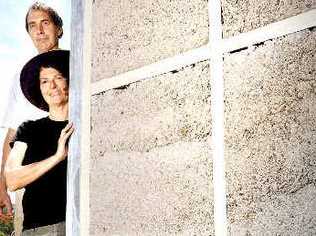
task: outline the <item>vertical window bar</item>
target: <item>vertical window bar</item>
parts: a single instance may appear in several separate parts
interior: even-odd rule
[[[213,178],[214,200],[214,227],[216,236],[223,236],[227,235],[227,224],[226,201],[225,163],[224,162],[224,92],[223,69],[223,57],[221,49],[222,35],[221,10],[221,0],[208,1],[209,15],[209,41],[211,58],[210,63],[211,85],[211,93],[212,131],[213,155]]]

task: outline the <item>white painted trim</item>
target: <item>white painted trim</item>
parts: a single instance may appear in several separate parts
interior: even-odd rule
[[[226,189],[225,168],[224,145],[224,90],[223,67],[223,55],[220,47],[222,40],[221,6],[221,0],[208,1],[209,18],[210,26],[209,30],[210,54],[211,54],[210,67],[211,95],[211,101],[212,131],[212,142],[213,176],[213,194],[214,198],[213,202],[214,218],[214,228],[215,236],[227,236],[227,223],[226,200]]]
[[[91,91],[92,95],[112,89],[118,87],[122,86],[145,79],[175,70],[197,62],[202,61],[209,59],[209,50],[208,46],[204,46],[197,49],[192,50],[176,56],[168,58],[152,64],[142,67],[143,68],[133,70],[110,78],[108,78],[92,83]]]
[[[243,33],[233,37],[225,39],[224,38],[222,42],[221,49],[223,53],[232,51],[266,41],[272,39],[303,30],[312,27],[316,26],[316,9],[313,9],[295,16],[282,20],[254,30],[249,32]]]
[[[72,13],[71,34],[70,74],[69,107],[70,105],[69,120],[74,123],[75,130],[69,142],[68,168],[67,173],[67,198],[66,221],[66,235],[73,236],[84,236],[89,235],[89,226],[90,222],[89,215],[89,182],[90,136],[90,101],[91,97],[90,86],[91,48],[90,49],[91,42],[90,38],[91,36],[90,26],[91,20],[91,3],[87,0],[72,0],[72,4],[71,9]]]
[[[90,112],[91,98],[90,85],[91,87],[91,66],[92,56],[91,39],[92,31],[91,33],[92,11],[92,1],[84,0],[84,17],[83,54],[83,74],[81,104],[81,117],[81,139],[80,176],[80,236],[85,236],[89,235],[90,217],[90,150],[90,124],[91,116]]]

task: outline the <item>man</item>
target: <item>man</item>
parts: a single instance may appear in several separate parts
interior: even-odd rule
[[[7,191],[5,180],[3,176],[3,170],[10,151],[11,150],[9,144],[15,135],[17,127],[25,120],[34,120],[44,116],[47,114],[30,104],[23,95],[20,87],[19,72],[18,72],[10,92],[10,97],[8,102],[7,111],[5,112],[6,116],[2,124],[0,124],[3,127],[8,128],[7,134],[3,146],[3,150],[0,181],[0,219],[7,220],[13,216],[12,205],[9,197]],[[33,43],[39,54],[42,53],[59,48],[58,42],[63,34],[63,23],[61,18],[55,10],[41,3],[35,2],[29,9],[26,15],[25,22],[26,31],[27,31]],[[6,211],[2,211],[5,209],[6,207]]]

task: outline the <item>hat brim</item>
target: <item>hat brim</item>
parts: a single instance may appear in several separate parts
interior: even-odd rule
[[[69,58],[70,52],[67,50],[55,50],[40,54],[36,56],[26,63],[21,72],[20,77],[20,85],[23,93],[27,100],[35,106],[40,109],[45,111],[49,111],[49,108],[42,95],[40,89],[39,77],[40,69],[43,67],[47,68],[50,67],[54,68],[63,74],[68,81],[69,77]]]

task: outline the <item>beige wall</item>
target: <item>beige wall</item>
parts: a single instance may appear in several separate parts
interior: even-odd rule
[[[309,10],[315,8],[316,8],[316,0],[240,0],[242,1],[234,0],[222,0],[223,20],[223,33],[224,37],[227,37],[240,34],[240,33],[250,31],[266,25],[270,23],[276,22]]]
[[[191,49],[199,47],[207,43],[208,37],[208,28],[207,1],[203,0],[185,1],[153,0],[142,1],[142,0],[131,1],[127,0],[109,0],[107,1],[96,1],[93,5],[93,35],[92,39],[93,49],[93,74],[92,81],[96,81],[138,68]]]
[[[224,121],[228,235],[312,235],[316,233],[316,204],[314,198],[316,191],[316,145],[315,42],[315,29],[304,29],[259,43],[255,43],[244,50],[236,50],[223,54],[223,67],[224,77],[211,78],[213,51],[209,51],[209,60],[200,60],[175,70],[169,70],[148,78],[91,95],[91,154],[90,177],[90,235],[214,235],[214,214],[213,163],[212,136],[212,107],[215,99],[211,98],[212,82],[224,80],[224,100],[225,116]],[[213,4],[206,1],[108,1],[94,0],[92,15],[92,83],[103,82],[124,78],[125,72],[133,71],[142,74],[144,66],[175,56],[206,45],[211,46],[207,35],[213,31],[209,27],[208,12]],[[228,37],[259,28],[315,8],[315,1],[222,1],[223,37]]]
[[[316,48],[316,31],[305,30],[275,40],[266,42],[262,45],[236,53],[225,55],[225,97],[226,101],[225,112],[226,165],[227,169],[228,204],[229,221],[232,235],[259,235],[264,232],[268,235],[312,235],[316,233],[316,201],[314,197],[316,193],[316,82],[315,60]]]
[[[188,235],[197,234],[212,234],[212,164],[210,142],[211,121],[210,120],[209,67],[207,61],[183,68],[176,73],[168,73],[146,81],[132,84],[126,88],[116,89],[92,97],[92,132],[91,143],[92,147],[91,196],[91,229],[91,235],[115,235],[150,235],[157,234],[166,235],[175,233]]]

